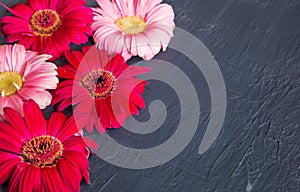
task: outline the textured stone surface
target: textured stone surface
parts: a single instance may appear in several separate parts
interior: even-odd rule
[[[180,192],[237,192],[241,191],[254,192],[300,192],[300,103],[300,71],[299,67],[300,55],[300,0],[279,1],[273,0],[196,0],[183,1],[166,0],[175,10],[177,26],[191,33],[201,40],[209,49],[216,59],[223,74],[227,90],[228,104],[226,117],[222,132],[212,147],[203,155],[198,155],[198,148],[204,133],[208,121],[210,110],[210,97],[205,79],[201,73],[189,59],[170,49],[156,57],[171,61],[188,75],[196,88],[200,97],[201,114],[198,130],[189,146],[177,157],[171,161],[158,167],[144,170],[132,170],[120,168],[112,165],[95,156],[90,157],[91,169],[91,185],[82,184],[82,191],[100,192],[113,191],[135,192],[139,191]],[[159,82],[151,81],[145,93],[146,103],[158,98],[168,106],[168,121],[160,129],[159,134],[146,137],[141,140],[138,135],[130,134],[123,130],[113,130],[108,133],[121,143],[128,146],[142,148],[164,142],[173,132],[179,117],[178,98],[171,89]],[[150,117],[145,109],[138,119],[144,121]],[[1,1],[8,5],[13,5],[16,1]],[[95,5],[94,1],[88,1],[89,5]],[[5,14],[2,7],[0,11],[1,16]],[[53,109],[49,108],[45,113],[49,114]]]

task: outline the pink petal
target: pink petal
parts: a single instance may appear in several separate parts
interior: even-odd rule
[[[6,102],[7,102],[5,106],[0,106],[3,107],[10,107],[16,110],[20,113],[23,114],[23,102],[21,98],[19,97],[21,96],[15,95],[11,96],[6,98]]]
[[[118,12],[116,7],[109,1],[111,0],[96,0],[98,4],[100,7],[100,9],[93,9],[100,12],[98,13],[102,13],[105,12],[105,16],[111,17],[111,18],[115,20],[116,19],[120,17],[121,16],[119,12]],[[110,10],[111,11],[106,11],[106,10]],[[103,10],[105,11],[100,11]]]

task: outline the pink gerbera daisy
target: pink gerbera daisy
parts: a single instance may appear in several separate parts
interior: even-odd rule
[[[174,21],[174,13],[172,7],[166,4],[159,4],[163,1],[161,0],[97,0],[100,8],[94,8],[94,21],[91,26],[94,32],[94,39],[100,49],[108,50],[110,54],[115,53],[121,53],[125,59],[129,59],[132,56],[138,55],[146,60],[150,59],[159,52],[161,48],[165,51],[173,35],[173,31],[175,27]]]
[[[0,168],[1,172],[0,185],[9,180],[8,190],[12,192],[20,191],[25,192],[30,192],[34,191],[43,192],[57,191],[66,192],[80,192],[80,183],[83,175],[86,181],[89,182],[89,173],[88,175],[89,165],[87,159],[89,152],[85,143],[81,136],[75,135],[78,131],[73,117],[67,118],[62,112],[56,112],[52,114],[49,121],[45,120],[41,111],[37,105],[32,100],[24,103],[24,112],[25,116],[23,119],[18,112],[11,108],[5,108],[4,112],[7,122],[0,122]]]
[[[84,49],[83,53],[76,51],[66,54],[66,57],[70,63],[70,65],[66,65],[58,69],[59,77],[67,79],[58,85],[58,89],[54,91],[54,95],[53,104],[61,102],[59,109],[62,110],[70,104],[77,105],[74,110],[74,115],[79,127],[85,127],[88,132],[92,132],[94,125],[99,132],[101,133],[105,132],[107,128],[120,128],[124,123],[125,119],[134,114],[138,114],[138,108],[144,108],[144,101],[141,95],[144,91],[145,81],[137,79],[135,76],[149,71],[149,68],[134,66],[128,66],[125,62],[122,56],[118,54],[112,57],[109,57],[106,51],[99,50],[95,47],[91,47],[88,51]]]
[[[53,59],[58,58],[63,55],[64,52],[69,50],[70,43],[80,44],[88,41],[87,34],[91,35],[90,23],[92,22],[92,10],[85,6],[85,0],[27,0],[28,4],[21,3],[9,8],[4,5],[0,2],[4,6],[15,16],[6,16],[1,19],[3,34],[7,36],[7,43],[16,42],[24,45],[28,49],[42,53],[53,55]]]
[[[23,101],[27,100],[32,99],[43,109],[51,103],[52,96],[46,89],[54,89],[57,87],[58,79],[56,76],[57,74],[57,68],[55,64],[45,61],[53,56],[47,55],[38,55],[38,53],[31,51],[26,51],[23,45],[14,44],[16,45],[6,45],[0,46],[0,120],[3,113],[3,108],[8,107],[13,108],[23,114]]]

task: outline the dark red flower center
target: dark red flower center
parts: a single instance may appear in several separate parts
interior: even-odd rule
[[[39,167],[52,166],[56,164],[57,159],[61,157],[63,150],[63,146],[61,142],[56,138],[52,136],[46,135],[42,136],[38,136],[33,138],[24,144],[22,151],[23,160]]]
[[[82,85],[89,91],[92,96],[92,97],[99,98],[105,97],[110,94],[113,90],[115,80],[115,76],[110,72],[105,70],[99,69],[97,70],[93,70],[84,76],[81,81]]]
[[[40,10],[34,13],[31,18],[30,21],[30,25],[35,34],[41,36],[51,36],[54,31],[55,31],[61,26],[62,22],[61,18],[60,17],[55,10],[45,9],[44,10]]]

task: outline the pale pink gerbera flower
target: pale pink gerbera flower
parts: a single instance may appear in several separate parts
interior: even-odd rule
[[[0,46],[0,121],[3,114],[3,109],[6,107],[10,107],[14,109],[23,114],[23,101],[31,99],[35,101],[42,109],[49,105],[52,99],[51,95],[46,89],[55,89],[57,85],[58,81],[56,69],[56,65],[50,62],[45,61],[52,57],[49,55],[38,55],[38,53],[31,51],[26,51],[24,46],[16,44],[17,45],[6,45]]]
[[[166,4],[159,4],[163,1],[161,0],[96,0],[100,7],[101,8],[94,8],[94,21],[91,26],[94,32],[94,39],[100,49],[108,50],[110,54],[117,53],[122,53],[123,58],[128,59],[132,56],[139,56],[146,60],[149,60],[161,50],[161,48],[165,51],[173,35],[173,31],[175,27],[174,21],[174,13],[172,7]]]

